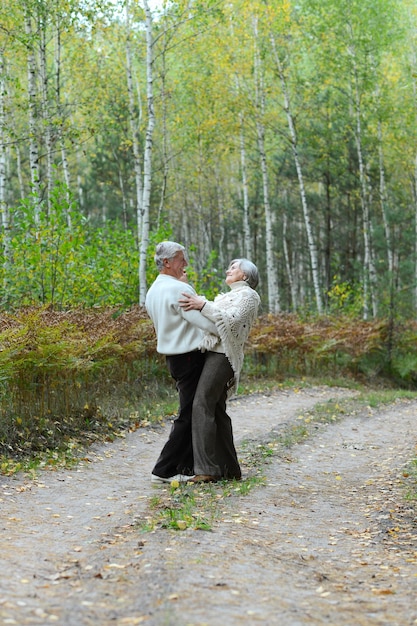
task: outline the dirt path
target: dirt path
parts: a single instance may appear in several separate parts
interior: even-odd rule
[[[145,623],[154,626],[229,626],[258,623],[291,626],[318,624],[349,626],[372,625],[417,625],[417,520],[404,501],[404,466],[416,453],[416,403],[404,402],[376,413],[348,418],[318,430],[315,436],[293,447],[286,458],[273,457],[267,467],[267,482],[244,496],[227,500],[211,532],[159,530],[142,535],[134,522],[145,515],[156,488],[150,486],[149,473],[167,435],[168,427],[141,429],[111,444],[89,451],[88,458],[74,470],[41,473],[35,481],[22,477],[0,478],[1,540],[0,624],[80,626],[119,626]],[[288,421],[303,420],[303,411],[317,403],[346,394],[343,390],[318,388],[305,391],[278,392],[269,396],[251,396],[230,402],[237,447],[247,438],[264,440],[273,429]]]

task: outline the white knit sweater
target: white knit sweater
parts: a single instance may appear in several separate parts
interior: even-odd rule
[[[147,293],[145,304],[148,313],[154,325],[157,337],[157,352],[166,355],[176,355],[196,350],[202,340],[204,331],[217,333],[216,326],[207,318],[202,317],[198,310],[186,311],[178,303],[184,291],[195,295],[195,291],[191,286],[169,275],[159,274]]]
[[[229,395],[237,389],[244,358],[244,346],[257,315],[260,301],[258,293],[247,285],[246,281],[238,281],[230,285],[230,292],[223,294],[219,294],[212,302],[207,300],[201,312],[208,320],[214,321],[220,337],[206,332],[200,346],[204,350],[225,353],[232,367],[234,374],[234,382],[229,391]]]

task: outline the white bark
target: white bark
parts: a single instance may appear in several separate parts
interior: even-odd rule
[[[166,77],[167,73],[166,62],[166,53],[169,43],[167,36],[166,22],[164,20],[163,31],[159,38],[163,38],[163,47],[161,55],[160,53],[161,70],[159,75],[161,83],[161,90],[160,94],[161,106],[162,145],[162,179],[157,221],[157,228],[160,228],[161,219],[163,214],[168,185],[168,179],[170,167],[168,131],[168,107],[167,109],[168,99],[166,89]]]
[[[387,246],[388,267],[391,281],[393,279],[394,265],[394,252],[392,248],[392,239],[391,230],[387,214],[387,194],[385,176],[384,157],[382,143],[382,134],[381,123],[379,120],[378,125],[379,160],[379,194],[381,210]]]
[[[268,291],[268,305],[270,313],[277,314],[280,310],[280,305],[278,285],[277,261],[274,252],[273,219],[272,211],[270,206],[269,197],[269,188],[264,136],[264,128],[259,118],[256,123],[258,138],[258,145],[263,185],[263,196],[265,216],[266,248],[266,255]]]
[[[414,297],[415,303],[415,308],[417,312],[417,152],[415,158],[414,179],[414,202],[415,222],[414,227],[415,225],[415,243],[414,241],[415,249],[414,273],[415,279]]]
[[[16,158],[16,166],[19,185],[20,198],[23,200],[26,196],[23,177],[22,164],[22,160],[20,146],[16,144],[15,148]]]
[[[287,238],[287,230],[288,220],[286,212],[284,212],[283,219],[283,247],[285,264],[288,283],[290,288],[291,300],[291,307],[293,311],[297,311],[297,300],[296,287],[294,282],[288,245]]]
[[[265,216],[266,255],[268,294],[268,304],[269,312],[273,314],[280,312],[280,304],[278,280],[277,260],[274,251],[273,221],[273,217],[269,199],[269,191],[267,161],[265,147],[265,131],[262,119],[263,118],[265,103],[265,94],[263,84],[261,66],[261,60],[257,44],[257,24],[254,20],[255,48],[254,68],[255,72],[256,103],[257,107],[256,122],[257,135],[263,186],[263,196]]]
[[[414,163],[414,178],[412,191],[413,195],[414,205],[414,273],[414,304],[415,314],[417,314],[417,153],[416,151]],[[413,47],[411,54],[411,64],[413,71],[412,73],[413,77],[412,86],[416,111],[417,113],[417,83],[416,79],[417,59],[416,54]]]
[[[311,218],[305,190],[304,179],[298,152],[298,140],[291,108],[289,92],[285,75],[282,63],[278,53],[274,36],[270,35],[274,58],[283,93],[284,107],[290,134],[290,142],[297,173],[307,239],[310,258],[311,270],[317,311],[320,315],[323,310],[319,273],[319,266],[317,248],[313,232]]]
[[[6,150],[7,136],[8,135],[6,125],[5,105],[6,89],[4,74],[5,70],[3,53],[0,50],[0,204],[1,224],[3,236],[3,266],[4,270],[3,279],[3,298],[7,297],[7,286],[8,266],[10,262],[10,216],[7,201],[6,185],[7,173],[7,154]]]
[[[147,258],[147,252],[149,244],[149,239],[150,225],[149,221],[150,203],[150,198],[152,179],[152,158],[153,134],[155,123],[155,118],[153,100],[153,46],[152,23],[152,17],[149,5],[147,0],[143,0],[146,19],[146,46],[147,54],[146,59],[147,81],[147,106],[148,118],[145,141],[144,164],[143,205],[142,237],[141,235],[139,254],[139,304],[144,306],[147,288],[146,278]]]
[[[138,243],[142,238],[143,198],[142,168],[139,139],[139,129],[141,109],[139,109],[139,117],[135,111],[135,99],[133,79],[131,40],[130,13],[129,0],[126,0],[126,68],[128,95],[129,115],[129,121],[132,140],[133,156],[133,165],[135,176],[136,198],[136,205],[135,210],[137,222]]]
[[[293,267],[297,266],[297,271],[295,274],[295,279],[297,294],[297,300],[298,306],[304,306],[306,303],[306,292],[305,285],[306,287],[305,267],[303,253],[303,246],[301,242],[304,242],[305,232],[305,228],[301,219],[297,219],[298,238],[297,236],[296,241],[300,242],[298,250],[293,251],[294,258],[293,263]]]
[[[85,207],[84,195],[83,182],[81,174],[82,166],[81,168],[82,159],[81,154],[79,148],[76,153],[77,171],[77,196],[80,209],[83,211]],[[90,215],[87,216],[90,218]]]
[[[370,212],[368,198],[369,193],[368,184],[363,154],[362,142],[361,110],[359,88],[359,83],[354,49],[350,46],[350,52],[352,60],[354,87],[354,104],[356,121],[355,128],[355,139],[357,150],[359,168],[360,190],[364,244],[364,297],[363,318],[366,320],[369,316],[369,299],[371,303],[373,316],[377,316],[377,306],[375,293],[376,283],[376,272],[373,260],[371,241],[371,227]]]
[[[66,197],[68,208],[66,212],[67,225],[71,229],[72,224],[70,207],[71,209],[71,179],[63,128],[63,123],[64,114],[61,99],[61,27],[58,14],[57,16],[56,27],[55,52],[55,76],[56,106],[59,119],[58,134],[64,179],[66,187]]]
[[[37,98],[36,75],[36,64],[32,40],[33,36],[32,27],[32,22],[30,16],[25,16],[25,31],[28,38],[28,53],[27,60],[28,82],[28,105],[29,127],[29,159],[31,178],[32,191],[34,195],[34,213],[35,223],[39,223],[40,199],[40,184],[39,161],[37,118],[36,104]]]
[[[42,16],[38,19],[38,30],[40,34],[40,68],[41,90],[41,105],[44,133],[45,137],[46,159],[46,172],[45,172],[47,188],[47,195],[46,193],[48,215],[51,209],[51,202],[53,182],[53,141],[51,123],[49,110],[50,106],[48,88],[48,78],[46,54],[46,30],[47,26]]]
[[[7,206],[6,199],[6,140],[7,132],[6,128],[5,105],[5,97],[6,91],[4,75],[4,59],[2,51],[0,49],[0,208],[2,216],[2,222],[3,228],[5,221],[5,211]]]
[[[247,258],[252,259],[253,252],[252,251],[252,245],[249,212],[249,195],[246,164],[246,152],[244,126],[244,117],[242,113],[240,115],[240,150],[241,172],[242,184],[243,206],[243,223],[244,245],[245,254]]]
[[[24,181],[22,166],[22,157],[20,143],[15,141],[12,148],[15,152],[16,158],[16,168],[18,181],[19,191],[19,195],[22,200],[26,197]],[[17,128],[17,123],[14,115],[14,111],[9,108],[8,116],[10,120],[10,124],[12,128]],[[8,97],[11,99],[9,88],[8,90]]]

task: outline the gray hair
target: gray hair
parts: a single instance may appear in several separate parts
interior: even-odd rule
[[[256,265],[249,260],[245,258],[235,259],[230,262],[230,265],[237,263],[239,268],[241,269],[244,274],[244,278],[243,279],[252,289],[256,288],[259,282],[259,274]]]
[[[163,263],[164,259],[172,259],[178,251],[183,251],[185,256],[185,247],[178,243],[171,241],[164,241],[158,244],[157,244],[155,253],[154,258],[158,270],[163,270]]]

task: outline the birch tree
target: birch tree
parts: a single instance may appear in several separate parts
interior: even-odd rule
[[[37,27],[37,32],[39,39],[39,54],[40,106],[42,122],[42,128],[44,139],[44,147],[46,163],[45,171],[46,187],[46,203],[48,214],[50,213],[53,181],[53,141],[51,119],[51,110],[49,94],[49,79],[47,63],[47,53],[48,21],[47,8],[43,2],[40,2],[38,6],[38,13],[36,17]]]
[[[246,157],[245,126],[243,113],[239,113],[240,129],[240,156],[241,168],[242,186],[243,208],[243,222],[244,244],[244,248],[245,254],[249,259],[253,259],[252,245],[251,230],[249,212],[249,194],[247,170]]]
[[[414,2],[407,2],[405,5],[405,13],[409,28],[408,41],[409,43],[407,59],[407,65],[408,73],[411,85],[412,105],[411,125],[414,131],[417,123],[417,8]],[[414,316],[417,316],[417,150],[415,146],[416,137],[414,133],[414,145],[409,158],[412,160],[412,167],[411,186],[414,227],[414,248],[413,253],[414,257],[413,286],[413,294]]]
[[[132,140],[133,156],[133,164],[135,184],[135,211],[137,223],[137,229],[138,241],[141,242],[142,238],[142,223],[144,211],[143,206],[142,160],[140,150],[139,129],[141,121],[142,111],[141,106],[137,106],[137,101],[135,94],[133,75],[132,44],[131,39],[132,35],[131,28],[130,1],[126,0],[126,68],[129,110],[129,121]],[[139,99],[139,105],[141,104]]]
[[[34,46],[34,36],[32,22],[32,17],[26,9],[25,20],[25,26],[27,53],[27,73],[28,95],[28,106],[29,146],[29,157],[31,181],[33,197],[34,213],[35,223],[39,223],[39,216],[41,204],[40,173],[39,160],[38,130],[39,122],[37,96],[37,71]]]
[[[2,232],[3,234],[2,241],[3,245],[4,273],[3,288],[4,294],[7,294],[7,271],[10,260],[10,216],[6,193],[7,154],[6,147],[8,136],[6,118],[6,77],[4,51],[0,48],[0,208]]]
[[[357,151],[359,169],[360,191],[364,244],[364,272],[363,276],[364,292],[364,319],[368,319],[369,315],[369,296],[371,303],[373,316],[375,317],[377,313],[377,307],[375,291],[376,285],[376,272],[373,259],[372,243],[371,238],[371,225],[369,195],[370,194],[369,181],[366,171],[366,166],[364,161],[362,131],[362,121],[361,98],[358,73],[356,59],[356,52],[353,40],[352,26],[348,22],[348,30],[350,37],[349,53],[352,60],[352,77],[353,81],[352,90],[352,95],[355,119],[354,132]]]
[[[305,226],[307,237],[311,270],[317,311],[320,315],[323,310],[322,299],[319,275],[319,264],[317,248],[311,220],[310,211],[307,200],[303,173],[299,156],[298,141],[290,99],[290,95],[283,64],[280,58],[277,47],[275,36],[271,33],[270,38],[277,71],[281,85],[284,103],[284,109],[287,119],[289,131],[289,139],[297,173]]]
[[[153,85],[153,51],[152,14],[147,0],[143,0],[145,12],[146,42],[147,108],[147,112],[148,116],[145,140],[144,159],[143,197],[142,212],[142,227],[139,251],[139,303],[144,306],[147,288],[146,278],[147,258],[147,253],[149,244],[150,222],[150,199],[152,179],[152,158],[153,136],[155,124]]]
[[[66,115],[65,114],[62,98],[62,18],[58,10],[55,19],[55,52],[54,56],[55,72],[55,94],[57,118],[58,118],[56,126],[57,128],[58,140],[60,148],[63,174],[66,188],[66,197],[68,209],[71,204],[71,177],[68,159],[65,134],[64,132]],[[71,210],[66,211],[67,219],[67,223],[70,229],[72,225]]]
[[[258,22],[256,16],[253,20],[254,44],[254,74],[257,112],[256,117],[256,124],[260,164],[262,176],[263,190],[263,199],[265,215],[266,231],[265,242],[266,240],[266,263],[268,270],[267,274],[268,294],[268,305],[270,313],[277,314],[280,310],[280,297],[278,283],[278,275],[273,228],[273,213],[270,205],[268,172],[265,145],[265,129],[263,121],[265,110],[265,93],[263,81],[263,71],[259,49],[258,32]]]

